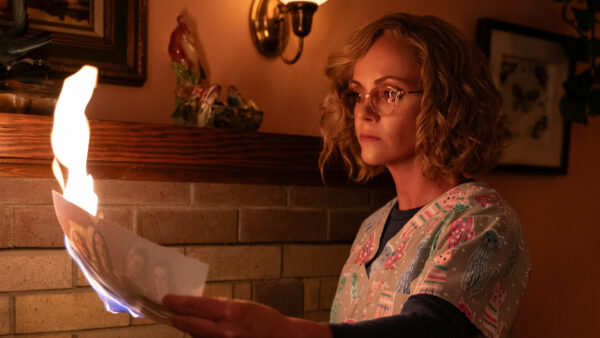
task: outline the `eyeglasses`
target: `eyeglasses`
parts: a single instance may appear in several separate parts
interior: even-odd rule
[[[423,91],[407,91],[389,86],[380,86],[373,89],[370,93],[363,95],[353,90],[347,90],[340,94],[341,101],[347,109],[350,115],[354,117],[354,111],[356,104],[367,100],[374,111],[381,116],[388,116],[393,114],[396,108],[398,103],[403,96],[407,94],[412,94],[423,93]]]

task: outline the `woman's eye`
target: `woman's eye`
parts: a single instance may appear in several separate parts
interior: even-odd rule
[[[358,92],[350,90],[350,91],[347,92],[346,96],[353,99],[354,100],[359,101],[361,100],[361,96]]]
[[[389,102],[392,102],[399,98],[400,94],[400,90],[395,89],[391,88],[387,88],[382,91],[382,93],[383,99]]]

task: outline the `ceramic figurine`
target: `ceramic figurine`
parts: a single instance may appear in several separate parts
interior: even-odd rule
[[[177,19],[178,24],[171,34],[168,50],[177,79],[176,98],[176,108],[172,116],[176,125],[189,126],[197,126],[197,115],[199,108],[199,100],[204,90],[205,90],[201,83],[206,77],[205,73],[198,59],[196,50],[194,46],[194,41],[189,28],[180,14]]]
[[[242,107],[244,104],[244,100],[239,91],[235,86],[231,85],[229,87],[228,85],[227,96],[227,103],[229,106],[236,107]]]
[[[209,86],[204,84],[206,76],[197,56],[190,30],[183,20],[182,15],[177,18],[178,25],[171,34],[168,50],[177,79],[176,100],[176,108],[172,116],[176,125],[223,128],[251,131],[257,130],[261,123],[263,114],[252,100],[245,100],[238,89],[232,85],[227,87],[227,104],[217,101],[221,91],[221,86],[214,84]]]
[[[205,79],[206,75],[199,62],[196,50],[194,46],[194,41],[189,28],[183,20],[183,16],[179,15],[177,19],[178,25],[171,34],[170,41],[168,49],[172,62],[180,64],[187,68],[191,73],[199,73],[201,80]]]
[[[215,84],[201,91],[199,98],[199,111],[197,115],[197,125],[200,127],[210,127],[213,119],[213,114],[212,107],[215,102],[219,96],[221,91],[221,87],[217,84]]]

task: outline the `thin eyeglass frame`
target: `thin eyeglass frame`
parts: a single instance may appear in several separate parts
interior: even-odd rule
[[[397,89],[388,86],[384,86],[383,88],[387,87],[395,90],[403,92],[403,94],[396,98],[394,103],[394,107],[392,111],[388,114],[383,114],[377,109],[373,103],[371,97],[374,92],[382,90],[382,87],[378,87],[373,89],[367,94],[362,95],[355,91],[351,90],[346,91],[338,96],[343,99],[345,96],[344,94],[350,91],[357,93],[362,99],[359,101],[355,102],[353,109],[350,109],[347,105],[346,107],[348,110],[350,116],[355,117],[354,110],[357,104],[366,100],[371,108],[377,115],[382,116],[390,116],[394,114],[397,105],[400,100],[404,95],[409,94],[421,94],[425,92],[422,90],[418,90],[406,91],[402,89]]]

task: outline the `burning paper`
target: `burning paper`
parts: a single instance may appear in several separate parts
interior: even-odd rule
[[[66,249],[79,266],[88,281],[105,304],[107,310],[113,312],[127,312],[136,317],[147,316],[157,321],[169,324],[170,313],[162,305],[162,297],[166,294],[177,294],[198,296],[202,294],[209,265],[185,256],[175,250],[160,246],[136,235],[115,224],[96,216],[98,199],[93,189],[93,179],[87,172],[87,157],[90,134],[89,127],[84,111],[95,87],[98,69],[85,65],[79,72],[69,77],[65,81],[55,110],[52,134],[52,145],[56,157],[53,163],[53,171],[63,190],[64,195],[53,192],[55,210],[60,224],[65,236]],[[68,179],[65,184],[62,172],[61,165],[68,170]]]

